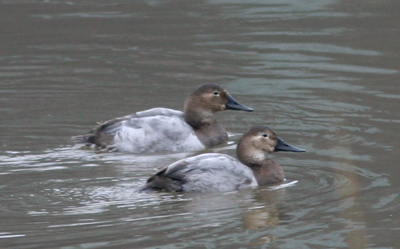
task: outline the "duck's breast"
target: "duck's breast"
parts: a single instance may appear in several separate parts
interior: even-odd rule
[[[197,137],[192,127],[185,122],[183,113],[179,111],[163,108],[155,108],[145,111],[136,113],[135,115],[126,116],[118,125],[109,128],[107,132],[114,133],[114,146],[117,150],[138,153],[147,153],[159,151],[187,151],[200,150],[205,148],[204,146]]]

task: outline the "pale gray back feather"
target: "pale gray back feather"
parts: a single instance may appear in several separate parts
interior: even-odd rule
[[[121,151],[127,151],[136,153],[162,151],[191,151],[204,149],[205,147],[197,137],[192,127],[185,122],[183,112],[165,108],[155,108],[119,118],[118,122],[114,122],[109,125],[104,126],[103,131],[114,136],[114,142],[113,147]]]
[[[208,153],[181,160],[174,163],[168,166],[164,173],[164,176],[174,179],[179,180],[183,182],[183,190],[186,192],[199,192],[222,191],[229,191],[257,186],[257,182],[251,169],[241,163],[236,159],[228,155],[213,153]]]

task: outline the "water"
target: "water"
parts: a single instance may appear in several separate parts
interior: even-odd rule
[[[0,248],[334,248],[399,248],[400,210],[398,157],[400,112],[399,61],[399,4],[388,1],[234,1],[97,1],[32,0],[20,1],[0,0],[1,41],[0,54],[0,221]],[[255,109],[254,113],[228,111],[217,115],[218,120],[225,124],[230,133],[230,144],[210,150],[234,155],[235,145],[241,134],[254,124],[268,124],[287,142],[307,150],[305,154],[277,153],[271,156],[284,167],[288,184],[280,188],[264,187],[253,190],[224,193],[194,194],[158,193],[146,194],[134,192],[157,168],[196,153],[160,153],[152,155],[132,155],[124,153],[100,153],[76,148],[69,137],[88,131],[95,123],[157,106],[182,109],[184,98],[198,85],[207,82],[222,84],[238,101]]]

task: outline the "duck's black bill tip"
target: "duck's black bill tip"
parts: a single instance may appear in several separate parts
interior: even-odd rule
[[[254,110],[253,108],[249,107],[246,106],[240,103],[233,98],[229,95],[227,95],[228,101],[226,104],[226,108],[229,110],[240,110],[249,112],[253,112]]]
[[[254,110],[255,109],[242,105],[239,106],[241,107],[237,106],[235,107],[229,106],[228,105],[226,106],[228,110],[240,110],[248,112],[253,112]]]
[[[296,152],[307,152],[304,149],[298,148],[294,146],[290,145],[284,141],[282,139],[278,138],[278,143],[275,147],[275,151],[279,151]]]

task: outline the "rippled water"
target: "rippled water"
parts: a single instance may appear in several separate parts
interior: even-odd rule
[[[398,152],[400,116],[399,57],[399,8],[397,3],[388,1],[237,1],[233,0],[199,1],[73,1],[0,0],[0,21],[2,30],[0,52],[0,221],[0,248],[319,248],[399,248],[398,235],[400,223]],[[305,154],[277,153],[270,156],[284,167],[287,180],[285,185],[225,193],[194,194],[180,193],[134,193],[135,188],[143,184],[155,169],[196,153],[133,155],[125,153],[101,153],[80,149],[72,144],[70,137],[88,131],[96,122],[158,106],[182,109],[184,98],[198,85],[207,82],[222,84],[238,101],[255,109],[254,113],[228,111],[216,115],[231,133],[229,145],[209,150],[234,155],[235,145],[241,134],[254,124],[268,124],[287,142],[307,150]]]

